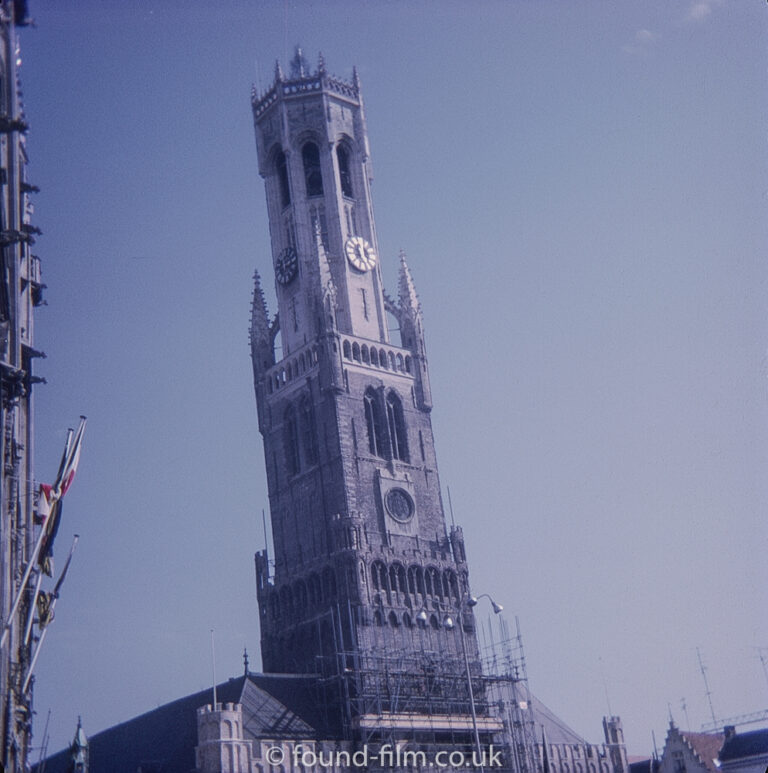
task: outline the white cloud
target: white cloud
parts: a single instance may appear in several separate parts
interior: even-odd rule
[[[686,19],[689,21],[696,22],[700,22],[708,17],[716,6],[721,4],[722,0],[697,0],[690,5]]]
[[[637,31],[635,37],[636,42],[640,44],[649,44],[655,41],[659,36],[658,34],[644,28]]]
[[[623,46],[624,52],[630,54],[636,54],[641,52],[650,47],[661,35],[645,28],[640,28],[635,34],[633,41]]]

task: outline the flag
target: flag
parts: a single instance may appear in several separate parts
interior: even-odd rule
[[[53,486],[46,484],[40,484],[37,508],[37,512],[40,523],[45,523],[49,516],[54,502],[53,491]]]
[[[60,525],[62,509],[62,502],[58,498],[53,504],[50,513],[43,526],[44,534],[40,549],[38,556],[38,562],[43,572],[51,578],[53,575],[53,544],[57,534]]]
[[[38,515],[44,519],[42,527],[41,543],[37,561],[43,572],[49,576],[53,576],[53,544],[60,524],[62,507],[61,500],[71,485],[75,475],[79,462],[83,436],[86,423],[85,417],[81,416],[80,423],[76,432],[69,430],[65,447],[55,481],[53,485],[41,484],[38,502]]]
[[[54,613],[53,609],[54,603],[54,594],[42,591],[38,594],[37,601],[38,627],[42,630],[54,620]]]
[[[68,442],[56,482],[54,485],[54,489],[58,497],[62,497],[70,487],[75,475],[79,462],[83,436],[86,423],[86,418],[81,416],[78,428],[71,443]]]
[[[72,560],[75,549],[79,540],[79,535],[74,535],[74,537],[71,549],[61,574],[54,588],[53,593],[54,598],[58,599],[60,590],[66,577],[68,570]]]

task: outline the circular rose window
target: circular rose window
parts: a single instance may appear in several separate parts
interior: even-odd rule
[[[385,499],[386,507],[391,516],[397,520],[402,522],[406,522],[412,518],[414,511],[414,504],[412,499],[406,491],[400,488],[391,488],[386,494]]]

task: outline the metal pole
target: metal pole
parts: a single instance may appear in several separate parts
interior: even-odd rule
[[[211,653],[212,665],[213,687],[213,711],[216,711],[217,701],[216,675],[215,672],[215,659],[214,636],[214,629],[210,629],[211,639]]]
[[[463,623],[463,613],[468,597],[465,597],[462,601],[459,611],[461,617],[459,621],[459,633],[462,649],[466,673],[469,695],[473,729],[475,744],[481,771],[485,769],[482,764],[482,752],[477,721],[476,708],[469,661],[464,634]]]

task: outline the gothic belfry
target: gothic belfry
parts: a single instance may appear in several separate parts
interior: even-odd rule
[[[317,773],[358,769],[480,768],[473,752],[488,751],[488,767],[520,773],[627,773],[620,719],[605,719],[605,745],[588,744],[528,691],[521,639],[516,650],[502,620],[501,656],[482,670],[462,532],[446,526],[435,457],[422,313],[405,257],[401,254],[396,298],[384,292],[370,193],[371,170],[363,104],[357,74],[348,82],[328,75],[322,57],[313,71],[298,50],[286,76],[278,65],[272,86],[252,96],[260,174],[265,179],[278,310],[270,317],[257,273],[252,308],[251,347],[260,431],[264,441],[274,554],[256,553],[256,575],[264,673],[251,672],[245,652],[243,675],[174,701],[90,736],[87,742],[52,756],[45,763],[45,773],[70,773],[75,751],[90,769],[124,773],[159,770],[169,773]],[[392,758],[395,746],[425,757]],[[436,757],[456,752],[462,762]],[[350,759],[366,749],[375,757]],[[390,327],[400,328],[397,340],[390,340]],[[502,755],[491,763],[490,746]]]
[[[435,717],[469,716],[467,668],[480,673],[462,531],[446,528],[430,418],[432,406],[420,305],[404,253],[400,257],[397,299],[384,292],[370,190],[371,165],[363,102],[357,72],[349,83],[327,74],[322,57],[313,72],[298,49],[286,77],[277,64],[273,87],[252,99],[260,173],[265,180],[278,311],[271,320],[257,273],[252,311],[251,344],[259,422],[265,450],[274,551],[274,570],[265,550],[255,555],[264,671],[352,675],[344,685],[349,723],[362,728],[374,702],[395,731],[400,717],[418,712]],[[399,340],[390,340],[388,314],[399,326]]]

